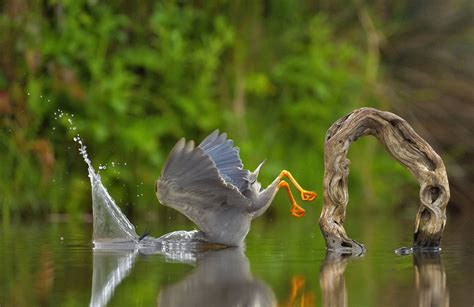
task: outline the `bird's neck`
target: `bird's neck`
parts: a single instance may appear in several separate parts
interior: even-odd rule
[[[278,185],[281,179],[277,178],[272,182],[272,183],[263,190],[258,192],[252,207],[252,216],[253,218],[257,217],[261,215],[268,209],[272,202],[275,196],[278,191]]]

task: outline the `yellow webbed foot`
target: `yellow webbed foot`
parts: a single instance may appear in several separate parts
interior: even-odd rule
[[[314,200],[317,196],[318,195],[314,192],[312,191],[308,191],[304,190],[301,192],[301,196],[302,200],[306,201],[310,201]]]
[[[305,214],[305,210],[296,204],[293,204],[292,208],[290,210],[291,214],[295,217],[299,218],[304,216]]]

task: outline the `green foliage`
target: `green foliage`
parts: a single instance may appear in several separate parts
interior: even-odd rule
[[[108,3],[91,1],[48,1],[33,4],[27,9],[14,13],[6,11],[1,14],[0,31],[7,34],[0,39],[0,46],[5,52],[0,75],[1,112],[0,158],[2,162],[0,185],[3,201],[2,214],[62,212],[78,213],[91,211],[86,169],[71,138],[79,134],[88,146],[90,157],[97,167],[99,163],[108,167],[101,174],[112,195],[122,204],[134,204],[125,208],[128,213],[149,211],[157,204],[153,186],[168,152],[181,136],[198,141],[217,127],[227,132],[241,148],[242,159],[248,168],[254,168],[262,159],[268,159],[261,176],[265,185],[284,168],[292,171],[302,184],[321,193],[323,165],[323,145],[325,131],[335,120],[364,103],[363,99],[373,96],[364,79],[366,55],[357,42],[336,34],[335,24],[324,12],[283,1],[268,7],[257,1],[249,8],[225,1],[196,4],[184,2],[145,2],[137,9],[127,2]],[[389,158],[379,155],[380,147],[365,158],[375,165],[385,165]]]

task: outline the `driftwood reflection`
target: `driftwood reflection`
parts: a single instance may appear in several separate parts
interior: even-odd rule
[[[440,254],[436,252],[415,252],[413,255],[413,260],[415,276],[416,292],[419,307],[449,307],[449,292],[447,286],[445,269],[441,261]],[[348,292],[345,281],[344,274],[348,263],[362,255],[343,254],[339,253],[327,252],[326,257],[321,266],[319,278],[322,295],[323,306],[327,307],[338,306],[351,306],[348,302]]]
[[[171,307],[176,306],[277,306],[276,298],[272,290],[263,282],[253,277],[251,273],[249,263],[243,252],[242,248],[225,248],[225,249],[209,251],[196,255],[196,269],[180,282],[166,287],[161,291],[158,300],[158,306],[167,306]]]
[[[415,274],[416,284],[418,295],[419,306],[422,307],[428,306],[432,307],[434,306],[445,307],[449,306],[449,292],[446,284],[446,275],[444,267],[442,264],[439,253],[433,252],[417,252],[413,254],[414,260]]]
[[[360,258],[363,254],[345,254],[327,251],[325,259],[320,268],[319,280],[322,294],[323,306],[328,307],[333,306],[335,307],[348,306],[348,298],[346,285],[344,275],[345,270],[348,263],[355,259]]]
[[[228,248],[217,250],[186,251],[181,248],[174,253],[171,248],[165,253],[151,249],[115,250],[93,250],[93,273],[90,306],[106,306],[112,297],[115,289],[130,273],[133,268],[139,254],[158,254],[164,256],[167,261],[186,263],[196,265],[194,271],[178,283],[163,287],[158,297],[158,306],[276,306],[277,302],[273,291],[263,282],[252,276],[248,260],[245,255],[242,248]]]

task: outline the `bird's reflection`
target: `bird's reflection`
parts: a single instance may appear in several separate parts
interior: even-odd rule
[[[272,290],[263,282],[253,277],[250,270],[249,263],[243,252],[242,248],[224,248],[226,249],[208,251],[200,253],[196,255],[196,267],[194,271],[181,281],[175,284],[165,287],[158,296],[158,306],[276,306],[276,299]]]
[[[416,285],[418,294],[419,307],[432,306],[438,306],[442,307],[449,306],[449,294],[446,282],[446,274],[440,258],[440,254],[437,252],[420,252],[422,251],[413,253],[414,261]]]
[[[225,249],[190,250],[184,251],[180,248],[175,254],[169,248],[165,254],[161,251],[153,253],[149,250],[94,250],[93,257],[93,276],[90,306],[106,306],[113,295],[115,289],[130,273],[139,254],[159,254],[165,256],[167,261],[193,263],[196,267],[190,274],[178,283],[166,286],[162,289],[158,296],[158,306],[276,306],[277,302],[273,291],[263,282],[253,277],[250,270],[249,262],[244,253],[242,248],[223,248]]]
[[[346,267],[349,262],[362,256],[362,254],[345,254],[329,251],[327,251],[325,259],[320,268],[319,280],[322,294],[323,306],[348,306],[348,297],[344,274]]]

